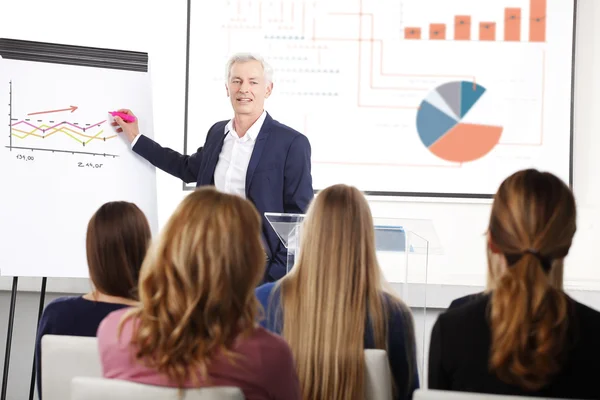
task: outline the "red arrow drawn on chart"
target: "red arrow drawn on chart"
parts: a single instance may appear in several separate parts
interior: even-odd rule
[[[66,111],[71,111],[71,113],[78,109],[78,107],[76,106],[71,106],[68,108],[55,110],[43,111],[31,113],[27,114],[29,115],[33,115],[42,114],[59,112]]]

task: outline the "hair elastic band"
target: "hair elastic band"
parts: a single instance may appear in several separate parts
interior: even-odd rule
[[[553,259],[542,256],[539,251],[533,248],[529,248],[525,250],[520,254],[515,254],[505,255],[509,267],[513,266],[517,262],[526,254],[530,254],[537,258],[540,262],[543,270],[547,273],[551,268]]]

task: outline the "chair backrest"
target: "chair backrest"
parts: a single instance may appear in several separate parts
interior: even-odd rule
[[[425,389],[417,389],[413,395],[413,400],[531,400],[533,397],[519,396],[503,395],[480,393],[471,393],[455,391],[448,391]],[[549,398],[544,398],[536,397],[537,400],[544,399],[551,399]],[[555,400],[561,400],[559,399],[552,399]]]
[[[386,350],[376,349],[365,349],[365,398],[371,400],[392,400],[392,379]]]
[[[70,399],[71,381],[74,376],[102,377],[102,373],[96,337],[63,336],[59,335],[43,335],[41,343],[41,374],[42,396],[43,400],[63,400]]]
[[[180,397],[180,390],[176,388],[162,387],[143,384],[113,379],[82,377],[76,377],[72,380],[71,387],[71,400],[183,400],[244,400],[245,397],[240,389],[235,387],[216,387],[192,389],[183,389]]]

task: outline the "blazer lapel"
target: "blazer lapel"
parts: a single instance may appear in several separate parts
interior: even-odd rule
[[[198,182],[201,184],[214,184],[214,174],[224,142],[226,136],[222,129],[216,132],[217,137],[215,139],[216,142],[214,146],[211,150],[209,154],[208,160],[202,176],[202,182]]]
[[[272,118],[267,112],[267,114],[260,130],[249,162],[246,178],[246,196],[248,197],[249,190],[252,180],[254,173],[259,162],[267,142],[268,137],[270,133]]]

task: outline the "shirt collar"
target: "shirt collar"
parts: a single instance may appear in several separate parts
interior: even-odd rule
[[[263,110],[263,112],[259,118],[255,122],[247,131],[245,136],[248,136],[251,140],[255,141],[256,140],[264,122],[266,117],[266,110]],[[225,127],[224,130],[224,136],[231,132],[235,138],[239,138],[233,127],[234,120],[232,118]]]

